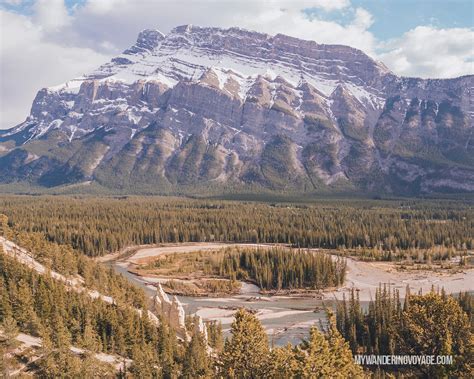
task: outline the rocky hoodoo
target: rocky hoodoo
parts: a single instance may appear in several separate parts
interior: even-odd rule
[[[168,323],[176,332],[178,336],[185,340],[189,339],[188,333],[186,329],[185,320],[185,312],[182,305],[179,301],[175,295],[171,301],[168,296],[164,291],[160,283],[159,285],[158,283],[157,292],[154,298],[154,308],[156,313],[164,318]]]
[[[184,309],[181,303],[176,296],[173,296],[172,301],[164,291],[160,283],[159,285],[158,283],[157,292],[154,298],[154,309],[157,314],[164,318],[171,328],[175,330],[178,336],[184,340],[189,340],[192,333],[190,332],[201,332],[207,342],[207,329],[201,317],[197,315],[195,317],[195,331],[189,331],[186,327],[185,317],[186,317]]]
[[[340,190],[405,194],[474,191],[473,95],[474,75],[442,80],[397,77],[383,65],[356,49],[338,45],[323,45],[282,35],[273,36],[239,29],[203,28],[187,25],[173,29],[167,36],[155,30],[144,30],[138,37],[136,44],[92,73],[55,87],[40,89],[33,103],[30,116],[21,124],[0,134],[0,183],[21,182],[48,187],[92,181],[111,189],[160,193],[238,190],[262,190],[311,192]]]

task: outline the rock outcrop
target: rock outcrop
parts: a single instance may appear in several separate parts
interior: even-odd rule
[[[175,295],[171,301],[168,296],[164,291],[160,283],[159,285],[158,283],[157,292],[154,298],[154,304],[155,312],[159,315],[164,318],[169,325],[171,327],[175,330],[178,336],[185,340],[189,339],[189,335],[186,329],[185,320],[185,312],[182,305],[179,301]]]
[[[168,295],[164,291],[160,283],[159,285],[158,283],[157,292],[154,298],[154,307],[155,313],[163,317],[166,321],[176,332],[178,336],[184,340],[189,340],[193,332],[201,332],[207,342],[207,329],[202,319],[199,315],[194,315],[195,323],[195,330],[187,330],[186,323],[186,315],[183,306],[176,296],[173,296],[171,300]]]

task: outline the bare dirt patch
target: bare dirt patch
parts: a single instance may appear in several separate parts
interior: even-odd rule
[[[349,258],[347,260],[347,273],[345,286],[326,294],[326,298],[333,298],[342,299],[344,293],[348,294],[353,288],[359,291],[360,301],[368,301],[374,298],[376,289],[381,285],[385,285],[400,292],[400,296],[404,298],[407,286],[409,286],[411,293],[422,291],[424,293],[428,292],[433,288],[441,290],[443,288],[448,293],[453,293],[470,291],[474,291],[474,268],[468,268],[452,272],[448,270],[400,270],[395,263],[387,262],[364,262]]]

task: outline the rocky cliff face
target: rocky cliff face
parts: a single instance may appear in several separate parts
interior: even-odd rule
[[[474,110],[472,102],[473,76],[442,80],[427,80],[397,77],[384,66],[358,50],[345,46],[319,44],[282,35],[271,36],[235,28],[224,29],[181,26],[165,35],[153,29],[140,32],[136,44],[92,73],[59,86],[42,89],[35,98],[30,115],[25,122],[0,134],[0,183],[23,181],[48,187],[94,180],[106,187],[131,191],[182,192],[241,190],[261,190],[312,192],[334,190],[369,191],[410,195],[414,194],[449,191],[474,191],[474,144],[472,135]]]

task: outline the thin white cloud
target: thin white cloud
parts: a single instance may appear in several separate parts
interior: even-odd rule
[[[397,39],[392,40],[382,45],[388,51],[380,55],[380,59],[397,74],[408,76],[421,76],[427,78],[447,78],[470,74],[474,74],[474,30],[466,28],[439,29],[431,26],[418,26]]]
[[[352,24],[356,27],[360,29],[365,30],[369,28],[373,23],[374,21],[373,17],[370,12],[369,12],[363,8],[356,8],[354,20]]]
[[[73,22],[68,30],[61,32],[66,33],[79,44],[102,48],[104,40],[110,46],[123,48],[131,43],[140,30],[146,28],[156,28],[166,33],[176,26],[184,24],[225,27],[237,26],[272,34],[282,33],[301,38],[314,40],[320,43],[331,43],[346,44],[362,49],[371,55],[374,51],[375,40],[372,34],[367,30],[373,20],[369,12],[361,8],[355,10],[353,21],[346,25],[325,19],[326,11],[343,10],[350,6],[349,0],[308,0],[304,1],[276,0],[257,1],[251,0],[230,1],[204,0],[199,1],[181,0],[160,0],[152,2],[147,0],[128,1],[124,0],[89,0],[85,5],[77,10]],[[311,18],[303,10],[312,9]]]
[[[88,72],[111,57],[87,48],[68,47],[45,41],[43,29],[35,24],[28,17],[0,10],[0,18],[2,26],[0,49],[0,111],[0,128],[5,129],[16,125],[24,120],[28,114],[34,97],[39,89],[64,82],[72,78]]]
[[[349,0],[319,0],[316,5],[327,10],[331,10],[342,9],[347,7],[351,4]]]
[[[33,6],[34,10],[34,17],[33,17],[35,24],[45,30],[45,31],[58,30],[63,27],[70,23],[70,17],[67,10],[66,6],[63,0],[37,0]]]
[[[17,6],[23,3],[23,0],[3,0],[3,2],[9,5],[16,6]]]

